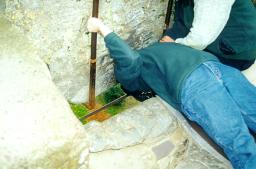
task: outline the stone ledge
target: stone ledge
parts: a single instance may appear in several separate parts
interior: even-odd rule
[[[228,169],[232,168],[228,161],[218,153],[191,128],[183,117],[176,111],[159,98],[153,98],[144,102],[132,109],[126,111],[105,122],[101,123],[92,122],[85,126],[86,131],[89,144],[89,148],[90,152],[89,157],[88,169],[101,169],[105,168],[118,169],[146,169],[150,168],[157,169],[167,169],[171,168],[178,169],[184,168],[201,169],[213,169],[217,168],[224,169]]]

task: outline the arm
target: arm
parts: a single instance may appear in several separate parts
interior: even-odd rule
[[[105,37],[111,33],[113,32],[110,28],[105,25],[100,19],[96,18],[93,18],[93,17],[89,19],[87,24],[87,28],[89,32],[99,33],[104,37]]]
[[[97,32],[101,34],[104,38],[107,47],[109,51],[112,58],[114,59],[115,65],[114,70],[115,68],[115,76],[117,80],[118,81],[129,91],[133,91],[138,90],[142,91],[148,89],[147,85],[144,82],[140,77],[141,73],[142,62],[141,58],[137,52],[133,50],[121,39],[108,27],[100,20],[96,18],[92,18],[88,20],[88,25],[87,27],[90,32]]]
[[[217,38],[224,28],[229,18],[232,6],[235,0],[195,0],[194,3],[194,18],[192,26],[188,35],[184,38],[179,38],[174,42],[189,46],[196,49],[203,50]]]

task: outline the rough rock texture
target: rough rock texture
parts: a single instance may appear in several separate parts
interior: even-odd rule
[[[89,157],[89,169],[103,169],[107,168],[112,169],[181,169],[187,168],[194,169],[230,169],[232,168],[227,160],[226,160],[214,150],[192,130],[182,116],[176,111],[169,106],[165,104],[158,98],[154,98],[149,100],[148,100],[138,106],[126,111],[119,115],[103,123],[92,122],[85,126],[87,132],[89,143],[89,148],[90,152]]]
[[[75,117],[71,111],[65,99],[60,93],[52,81],[46,65],[37,56],[37,52],[17,30],[7,21],[0,16],[0,91],[1,95],[0,100],[0,169],[19,169],[23,168],[34,169],[39,167],[45,169],[58,169],[56,168],[70,169],[79,167],[80,154],[84,151],[88,151],[86,142],[84,142],[86,136],[80,123]]]
[[[88,94],[89,67],[90,47],[90,35],[86,33],[86,22],[91,13],[92,1],[86,0],[54,0],[56,1],[48,0],[6,0],[6,4],[2,3],[1,8],[5,8],[6,14],[9,20],[17,26],[23,33],[39,50],[39,55],[49,66],[53,80],[58,87],[67,99],[73,102],[83,102],[87,100]],[[162,32],[164,23],[164,13],[166,8],[167,0],[142,0],[138,1],[134,0],[126,1],[128,0],[108,0],[106,1],[100,1],[100,17],[104,19],[108,24],[134,47],[139,48],[145,46],[159,38]],[[110,86],[114,82],[113,73],[112,62],[107,55],[106,47],[104,47],[102,38],[99,38],[99,42],[97,74],[97,81],[96,85],[97,93],[101,92]]]
[[[91,122],[83,128],[71,111],[66,101],[52,82],[51,75],[58,87],[67,98],[77,102],[86,100],[87,87],[82,88],[88,84],[89,35],[85,33],[85,24],[90,12],[91,1],[83,0],[72,1],[64,0],[51,1],[47,0],[42,1],[38,0],[1,0],[0,5],[0,12],[5,12],[5,16],[14,26],[0,16],[0,90],[1,94],[0,101],[0,166],[4,169],[18,169],[22,168],[35,169],[79,169],[127,169],[180,169],[184,168],[199,169],[227,169],[231,168],[228,162],[216,152],[195,133],[190,128],[180,114],[156,98],[150,100],[103,123]],[[144,46],[158,38],[161,33],[161,28],[166,1],[129,1],[125,0],[115,1],[108,0],[101,3],[101,15],[126,39],[136,48]],[[101,38],[99,51],[98,84],[99,92],[112,83],[112,66]],[[48,64],[51,72],[50,74],[44,62]],[[255,69],[245,74],[252,75]]]
[[[176,111],[165,105],[157,98],[149,100],[103,123],[99,123],[93,122],[83,127],[73,115],[65,99],[59,92],[51,80],[50,74],[46,66],[38,56],[38,50],[31,45],[23,35],[4,18],[0,16],[0,90],[1,94],[0,101],[0,166],[4,169],[18,169],[22,168],[33,169],[39,168],[42,169],[101,169],[105,168],[114,169],[126,168],[133,169],[170,169],[191,168],[198,169],[199,166],[203,169],[229,169],[229,163],[208,146],[205,142],[199,142],[200,138],[194,134],[190,135],[189,129],[184,125],[184,121],[175,116]]]
[[[145,141],[173,132],[177,127],[177,121],[170,116],[168,111],[165,107],[158,103],[159,101],[152,99],[152,100],[142,104],[138,107],[127,110],[123,113],[113,118],[102,123],[92,122],[85,126],[87,138],[90,140],[90,152],[97,152],[108,149],[118,149],[129,146],[139,144]],[[94,141],[97,140],[97,142]]]
[[[243,72],[243,73],[251,83],[255,86],[256,86],[256,61],[251,67],[244,71]]]
[[[0,13],[3,13],[6,7],[5,5],[5,1],[0,1]]]
[[[55,169],[59,168],[64,169],[127,169],[179,169],[183,168],[202,169],[230,169],[229,163],[212,149],[195,134],[185,125],[184,119],[180,119],[176,114],[177,112],[161,102],[159,98],[154,98],[143,103],[103,123],[91,122],[83,128],[71,112],[66,101],[59,92],[51,80],[49,72],[45,64],[37,57],[37,49],[32,47],[22,35],[7,21],[0,17],[0,90],[1,94],[0,101],[0,166],[4,169],[18,169],[22,168],[33,169]]]

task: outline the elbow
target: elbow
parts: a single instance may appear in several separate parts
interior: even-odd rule
[[[210,44],[207,42],[199,42],[197,43],[191,44],[191,47],[198,50],[203,50]]]
[[[195,49],[200,50],[204,50],[211,42],[208,40],[199,38],[195,40],[196,39],[180,38],[178,40],[177,38],[175,42],[183,45],[188,46]]]

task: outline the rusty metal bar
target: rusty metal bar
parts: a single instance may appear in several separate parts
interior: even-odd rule
[[[174,0],[169,0],[168,3],[166,15],[165,22],[165,27],[163,32],[165,33],[165,31],[169,28],[170,24],[171,16],[173,12],[173,8]]]
[[[115,104],[122,101],[123,100],[127,97],[129,96],[126,94],[114,100],[109,103],[108,103],[100,108],[92,112],[91,112],[84,116],[78,119],[81,121],[82,121],[87,118],[92,116],[102,111]]]
[[[91,51],[90,68],[90,74],[89,91],[89,102],[87,106],[90,109],[94,109],[96,104],[95,98],[95,94],[96,78],[96,67],[97,49],[97,33],[92,33],[91,38]],[[99,11],[99,0],[93,0],[93,4],[92,17],[98,17]]]

